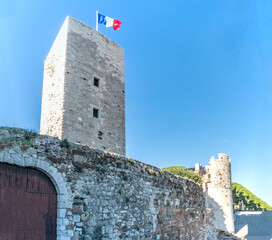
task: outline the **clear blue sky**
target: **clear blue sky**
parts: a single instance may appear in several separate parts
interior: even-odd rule
[[[179,165],[191,167],[197,162],[206,165],[210,157],[221,152],[229,154],[232,160],[232,180],[247,187],[270,204],[272,204],[272,180],[271,176],[272,162],[272,0],[219,0],[215,1],[191,0],[141,0],[135,1],[121,0],[117,1],[101,0],[43,0],[1,1],[0,13],[0,125],[13,126],[39,130],[43,68],[43,60],[47,54],[65,18],[69,15],[95,28],[95,11],[99,10],[103,14],[122,21],[121,29],[117,31],[100,26],[100,31],[125,49],[126,105],[127,156],[160,167]]]

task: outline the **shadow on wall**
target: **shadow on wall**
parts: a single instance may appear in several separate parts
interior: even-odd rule
[[[272,238],[272,211],[264,211],[266,212],[258,211],[239,211],[234,214],[235,223],[235,232],[237,237],[245,237],[249,240],[271,240]]]
[[[212,209],[216,220],[215,221],[215,225],[217,229],[221,231],[225,231],[226,230],[224,226],[225,220],[224,214],[223,210],[215,200],[206,194],[205,193],[206,197],[206,208],[211,209]]]

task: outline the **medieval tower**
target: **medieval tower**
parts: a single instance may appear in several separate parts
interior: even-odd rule
[[[84,24],[72,18],[67,17],[45,61],[44,77],[42,99],[42,107],[40,133],[68,140],[77,143],[86,145],[103,150],[125,155],[125,94],[124,71],[124,50],[115,43],[98,32]]]
[[[230,233],[234,233],[234,225],[233,208],[232,191],[231,172],[231,168],[230,159],[228,155],[221,153],[218,154],[218,159],[215,159],[214,156],[211,158],[208,166],[206,166],[205,173],[205,181],[203,184],[203,188],[206,193],[207,197],[206,203],[208,207],[213,209],[216,219],[215,223],[217,228]]]

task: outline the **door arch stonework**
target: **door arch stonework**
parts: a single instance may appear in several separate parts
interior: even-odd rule
[[[8,153],[4,151],[0,151],[0,165],[3,163],[7,163],[13,165],[23,167],[28,167],[36,169],[42,172],[49,177],[55,187],[57,195],[57,226],[56,228],[57,240],[66,240],[75,235],[72,230],[66,230],[66,227],[68,220],[66,213],[69,208],[70,210],[72,206],[72,202],[69,198],[69,188],[66,183],[63,175],[50,163],[42,159],[35,157],[22,154],[14,153]]]
[[[33,168],[25,168],[3,163],[0,166],[0,239],[17,240],[33,240],[37,239],[42,240],[52,240],[56,239],[57,202],[57,194],[54,186],[50,179],[43,173]]]

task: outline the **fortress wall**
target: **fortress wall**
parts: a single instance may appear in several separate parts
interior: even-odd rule
[[[40,169],[52,178],[58,189],[58,240],[95,239],[198,239],[216,239],[212,213],[206,211],[204,195],[200,186],[183,178],[178,178],[171,174],[154,167],[129,158],[95,149],[82,145],[69,144],[51,137],[38,135],[34,137],[27,135],[24,130],[1,128],[0,133],[0,162],[8,163],[23,166],[30,166]]]
[[[69,21],[68,27],[66,57],[65,79],[64,98],[65,96],[64,108],[66,112],[64,113],[63,134],[63,138],[66,138],[73,142],[84,144],[104,150],[125,155],[125,90],[124,67],[124,49],[95,30],[84,24],[72,18],[68,17]],[[99,109],[98,118],[93,118],[93,108]],[[94,77],[99,78],[99,87],[94,86],[93,82]]]

